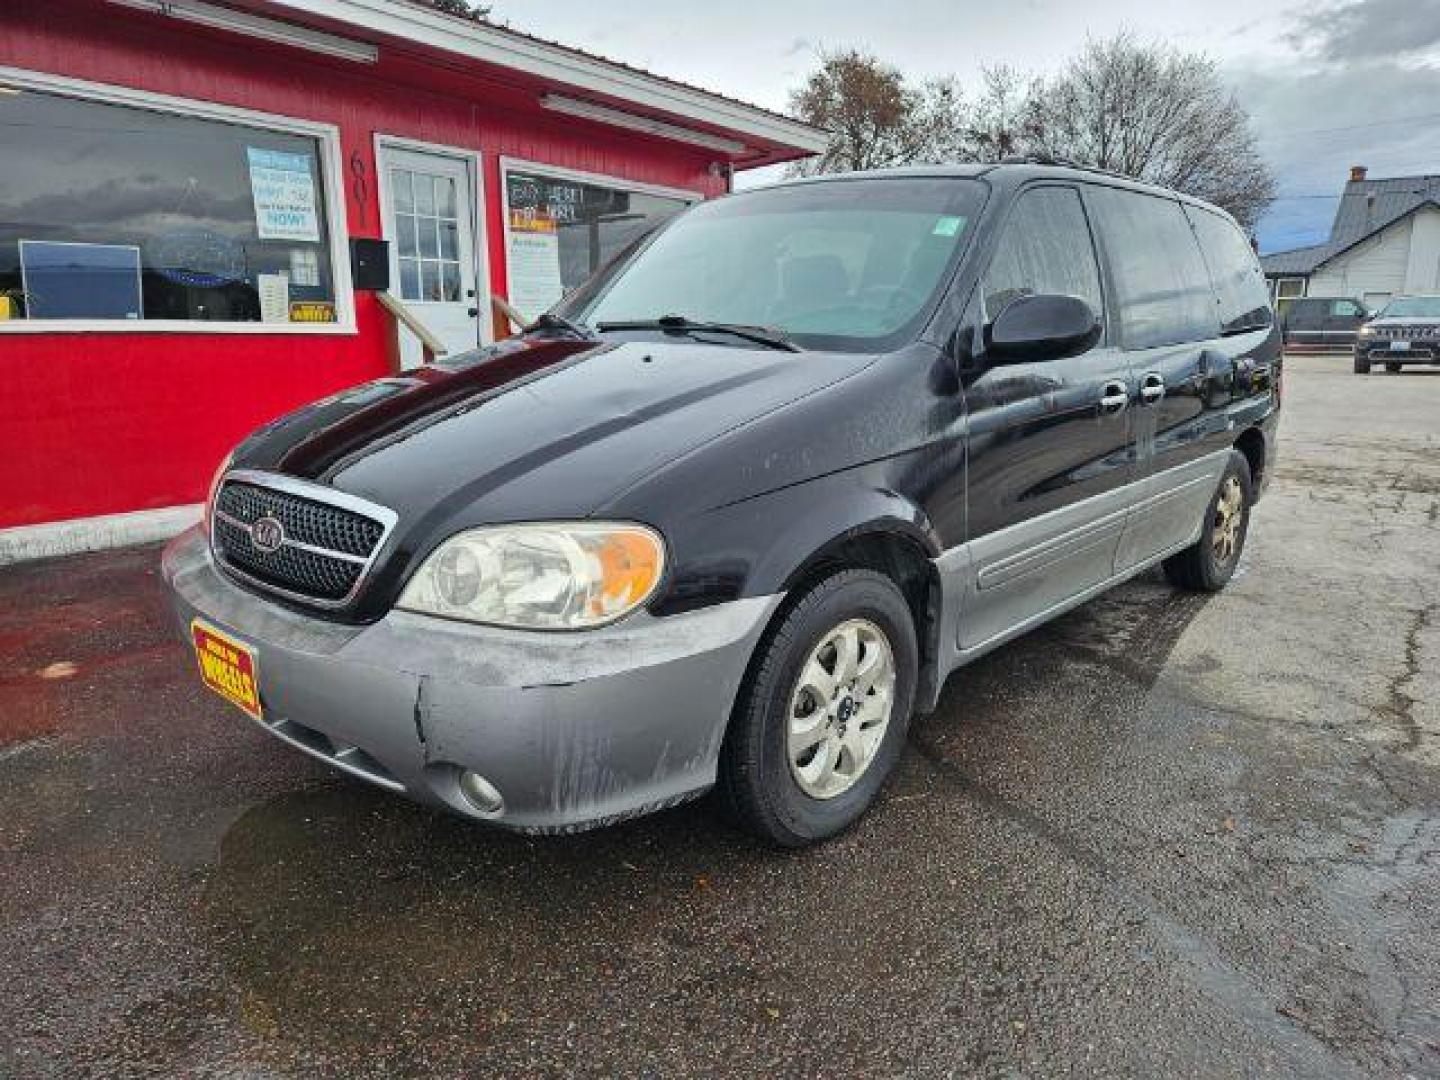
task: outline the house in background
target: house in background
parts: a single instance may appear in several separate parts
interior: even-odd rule
[[[1283,310],[1289,300],[1303,296],[1350,297],[1362,300],[1367,308],[1374,310],[1396,295],[1440,293],[1440,174],[1370,179],[1364,166],[1352,166],[1328,238],[1324,243],[1263,256],[1261,262],[1278,308]]]

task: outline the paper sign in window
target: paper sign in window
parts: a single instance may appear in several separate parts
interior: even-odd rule
[[[289,281],[286,275],[261,273],[257,277],[257,289],[262,323],[284,323],[290,321],[289,306]]]
[[[559,302],[565,293],[561,271],[559,237],[554,219],[523,211],[511,210],[508,259],[510,303],[526,318],[533,319]]]
[[[265,240],[317,241],[320,237],[317,202],[311,156],[305,154],[277,151],[254,147],[246,147],[258,238]]]

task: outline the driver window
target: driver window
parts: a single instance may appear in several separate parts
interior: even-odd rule
[[[1104,313],[1099,271],[1085,214],[1078,191],[1067,187],[1041,187],[1025,192],[1017,202],[1005,226],[984,281],[985,318],[992,321],[1007,304],[1020,297],[1037,294],[1062,294],[1083,298],[1098,315]]]

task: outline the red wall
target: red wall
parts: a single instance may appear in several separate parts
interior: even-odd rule
[[[0,335],[0,527],[198,502],[221,456],[253,427],[308,401],[388,371],[382,313],[370,295],[356,295],[358,335],[309,336],[119,332]],[[493,288],[505,293],[498,158],[504,155],[641,181],[719,193],[705,153],[554,116],[538,108],[533,90],[481,79],[429,58],[382,48],[382,63],[371,69],[185,27],[93,0],[11,0],[0,36],[0,64],[335,124],[340,128],[343,160],[363,162],[365,184],[344,177],[349,235],[380,236],[372,136],[377,132],[481,151],[484,175],[484,216]]]

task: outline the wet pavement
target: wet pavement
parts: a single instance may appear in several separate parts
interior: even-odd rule
[[[1301,357],[1289,367],[1282,464],[1255,518],[1241,577],[1217,599],[1176,594],[1149,574],[952,676],[939,711],[916,724],[899,775],[857,830],[813,852],[779,855],[728,829],[705,802],[585,836],[536,840],[478,828],[353,782],[271,740],[200,687],[165,615],[152,548],[0,569],[0,1075],[593,1074],[943,1074],[1440,1075],[1440,373],[1353,377],[1345,360]]]

